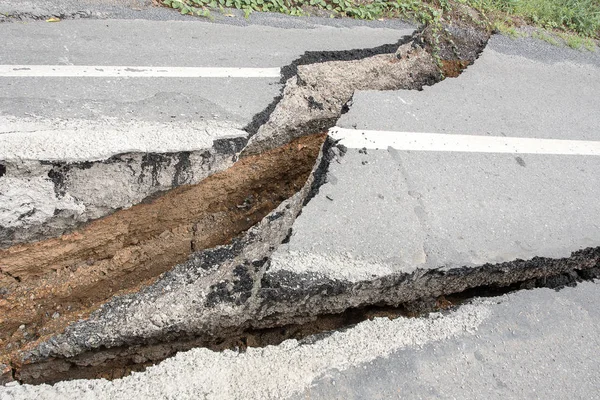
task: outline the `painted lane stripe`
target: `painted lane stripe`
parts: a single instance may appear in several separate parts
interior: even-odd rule
[[[424,151],[455,152],[502,153],[572,155],[583,155],[600,156],[600,141],[568,140],[489,136],[429,133],[358,130],[335,127],[330,129],[329,134],[334,140],[341,140],[340,143],[350,148],[385,149],[389,147],[399,150]]]
[[[217,67],[160,67],[138,66],[88,66],[66,65],[0,65],[0,77],[142,77],[195,78],[280,78],[280,68],[239,68]]]

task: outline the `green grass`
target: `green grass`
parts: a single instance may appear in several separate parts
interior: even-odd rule
[[[575,34],[563,32],[550,32],[542,30],[538,30],[531,35],[534,37],[543,40],[555,46],[566,45],[574,49],[580,50],[584,49],[593,52],[597,50],[597,46],[593,40],[589,38],[579,36]]]
[[[160,0],[164,5],[177,9],[183,14],[192,14],[212,18],[211,12],[232,8],[243,10],[246,16],[255,11],[276,12],[299,16],[317,12],[334,17],[346,17],[371,20],[385,18],[397,18],[410,19],[419,23],[439,27],[442,20],[462,19],[468,15],[472,23],[485,23],[490,27],[514,37],[520,35],[517,28],[524,23],[565,34],[564,42],[571,47],[593,49],[595,45],[592,39],[600,39],[600,0],[365,0]],[[468,8],[476,10],[479,16],[474,22]]]
[[[600,39],[600,0],[464,0],[467,4],[485,12],[500,12],[507,15],[522,19],[529,24],[543,28],[560,30],[574,33],[581,37],[595,38]]]
[[[522,36],[513,24],[510,23],[505,20],[496,20],[493,25],[494,29],[512,38],[516,38]]]
[[[536,31],[532,36],[539,39],[546,41],[546,42],[555,46],[559,46],[560,42],[552,35],[548,34],[547,32],[541,31]]]
[[[595,41],[589,38],[585,38],[584,41],[584,48],[588,50],[588,51],[595,52],[597,49],[597,45]]]
[[[591,51],[596,51],[596,46],[594,41],[589,38],[562,32],[556,34],[563,40],[566,45],[574,49],[580,50],[585,49]]]
[[[233,8],[243,10],[246,16],[255,11],[276,12],[292,15],[307,15],[306,9],[312,9],[327,12],[332,17],[340,16],[361,19],[372,20],[382,18],[406,17],[417,20],[418,22],[427,24],[431,23],[442,15],[442,11],[437,8],[419,0],[379,0],[357,3],[353,0],[161,0],[164,5],[177,9],[183,14],[194,14],[202,16],[210,16],[210,11],[227,8]]]

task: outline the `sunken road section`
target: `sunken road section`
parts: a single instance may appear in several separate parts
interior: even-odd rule
[[[504,286],[577,271],[595,271],[599,259],[595,248],[563,260],[533,260],[468,268],[392,275],[359,282],[347,282],[316,275],[298,275],[288,271],[269,272],[271,254],[289,237],[295,218],[325,180],[329,163],[345,152],[324,133],[350,105],[354,90],[420,89],[444,78],[432,53],[430,32],[420,31],[391,47],[305,56],[283,71],[286,84],[281,95],[247,127],[249,137],[216,141],[201,153],[125,154],[94,162],[37,162],[31,170],[2,161],[4,179],[28,173],[52,188],[53,197],[63,201],[77,185],[73,178],[116,165],[130,171],[123,179],[143,182],[146,188],[116,205],[78,217],[59,214],[61,223],[46,222],[0,231],[0,383],[13,379],[32,384],[87,377],[117,377],[193,346],[226,347],[246,332],[310,323],[324,316],[377,305],[397,307],[417,304],[479,286]],[[490,34],[472,28],[451,26],[439,52],[442,66],[460,70],[475,60]],[[93,208],[93,195],[85,209]]]
[[[137,291],[140,286],[152,282],[155,278],[175,265],[183,262],[198,249],[210,248],[226,243],[261,220],[272,210],[303,187],[308,178],[325,136],[321,134],[303,137],[291,143],[256,156],[243,159],[227,170],[214,174],[196,185],[181,186],[157,198],[92,222],[80,230],[60,237],[32,243],[16,245],[0,251],[3,296],[0,302],[0,339],[3,345],[0,357],[9,357],[14,350],[32,345],[63,329],[71,322],[88,316],[90,312],[114,295]]]
[[[123,122],[115,126],[111,123],[92,124],[81,120],[36,120],[20,123],[3,117],[0,121],[5,131],[15,130],[19,133],[0,133],[0,249],[15,245],[59,236],[81,227],[88,222],[111,214],[181,185],[198,183],[212,174],[230,167],[246,143],[245,132],[234,128],[231,124],[214,121],[199,121],[193,129],[181,124],[158,124]]]

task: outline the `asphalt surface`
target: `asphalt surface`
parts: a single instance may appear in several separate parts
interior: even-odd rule
[[[341,28],[322,26],[311,29],[282,29],[260,26],[242,27],[216,24],[205,21],[87,20],[69,20],[58,23],[32,22],[26,23],[5,23],[0,26],[4,42],[0,52],[0,63],[6,65],[54,65],[196,67],[247,67],[275,68],[287,65],[307,51],[342,50],[377,46],[395,42],[413,31],[409,28],[400,29],[359,27]],[[263,110],[282,89],[278,78],[122,78],[0,77],[0,118],[8,115],[27,119],[31,117],[57,119],[77,118],[99,120],[108,116],[122,120],[160,121],[185,121],[191,124],[199,119],[214,119],[233,122],[237,127],[246,126],[255,114]]]
[[[522,155],[523,167],[512,155],[422,152],[409,152],[390,150],[368,150],[368,154],[360,154],[357,149],[350,149],[340,163],[333,163],[330,170],[330,182],[322,187],[319,195],[306,206],[294,225],[290,242],[276,250],[272,271],[291,270],[297,273],[316,272],[330,277],[355,281],[399,272],[410,273],[417,268],[432,269],[482,265],[542,256],[560,258],[569,256],[572,251],[594,246],[600,241],[598,191],[597,178],[600,173],[600,159],[596,157]]]
[[[572,251],[595,246],[600,242],[599,195],[600,157],[592,155],[507,154],[436,151],[408,151],[391,147],[363,150],[357,145],[330,165],[327,183],[320,188],[320,192],[304,209],[294,226],[289,244],[281,246],[274,255],[273,271],[283,269],[301,273],[306,271],[323,273],[333,277],[355,280],[424,268],[474,266],[543,256],[560,258],[569,256]],[[546,61],[505,52],[505,39],[494,36],[479,59],[458,78],[449,79],[420,91],[365,91],[354,94],[352,108],[338,120],[338,126],[356,130],[395,131],[418,133],[437,133],[495,137],[586,140],[600,140],[600,121],[597,94],[600,89],[600,63],[593,65],[597,55],[592,53],[586,65],[563,60],[561,50],[547,46]],[[379,135],[375,132],[365,134],[365,145],[370,137]]]
[[[476,63],[463,72],[458,79],[448,79],[433,86],[424,88],[422,92],[407,91],[391,92],[362,92],[355,94],[352,109],[337,122],[340,127],[379,130],[399,130],[407,132],[425,132],[520,137],[589,140],[598,140],[598,103],[596,99],[600,74],[600,53],[568,50],[530,39],[511,41],[501,36],[493,36]]]
[[[273,398],[489,398],[595,398],[600,388],[598,303],[598,283],[586,283],[557,292],[541,288],[489,300],[477,300],[450,313],[426,318],[370,321],[327,338],[249,351],[245,354],[198,349],[183,353],[143,373],[117,381],[79,381],[33,387],[12,384],[0,389],[0,399],[59,398],[131,398],[144,393],[159,398]],[[581,156],[408,151],[390,148],[363,151],[353,147],[330,167],[328,180],[295,223],[290,242],[276,251],[272,269],[311,270],[339,279],[360,280],[421,267],[436,268],[545,256],[564,257],[574,250],[597,245],[600,239],[599,196],[600,157]],[[0,24],[4,44],[0,50],[0,64],[281,67],[308,50],[341,50],[393,43],[413,28],[388,22],[370,24],[314,18],[296,19],[255,13],[248,21],[238,17],[218,17],[219,24],[194,20],[165,9],[150,8],[148,1],[131,1],[124,6],[115,2],[26,2],[0,1],[0,10],[10,22]],[[337,124],[342,128],[532,138],[599,140],[600,126],[597,97],[600,86],[600,55],[552,47],[538,40],[494,37],[482,56],[457,79],[449,79],[420,92],[359,92],[354,95],[352,107]],[[190,127],[200,119],[216,120],[235,130],[245,125],[281,91],[278,79],[186,78],[4,78],[0,78],[0,124],[67,121],[75,117],[89,124],[134,122],[159,125],[173,120]],[[66,19],[59,23],[32,22],[53,14]]]
[[[597,399],[600,391],[598,356],[600,349],[600,327],[598,323],[600,316],[596,305],[600,290],[599,283],[584,283],[575,288],[568,288],[558,292],[547,289],[525,291],[487,300],[491,315],[469,335],[399,350],[386,358],[381,358],[347,369],[329,371],[292,399],[525,399],[569,398],[574,399]]]
[[[152,21],[198,21],[198,18],[190,15],[184,15],[167,8],[155,6],[153,0],[0,0],[0,22],[5,21],[11,22],[20,21],[26,22],[54,17],[59,17],[63,19],[140,19]],[[215,12],[211,14],[212,19],[206,18],[201,21],[208,23],[214,22],[220,25],[249,26],[257,25],[275,27],[282,29],[310,29],[324,26],[339,27],[337,28],[364,26],[383,28],[403,29],[412,24],[396,20],[371,21],[335,18],[331,18],[329,14],[317,16],[289,17],[281,14],[263,13],[253,13],[246,19],[243,11],[225,8],[223,12]]]
[[[215,139],[247,136],[242,129],[280,93],[283,86],[278,75],[267,77],[175,77],[5,76],[0,73],[0,161],[20,164],[22,160],[62,161],[66,162],[104,160],[114,155],[130,152],[172,152],[210,149]],[[140,19],[137,2],[92,1],[88,2],[3,2],[4,12],[10,15],[34,7],[38,16],[20,13],[24,21],[12,18],[0,25],[4,43],[0,50],[0,65],[9,66],[6,70],[28,71],[28,65],[46,66],[50,75],[54,66],[88,66],[91,71],[105,71],[107,66],[121,66],[134,72],[149,67],[168,68],[268,68],[276,70],[288,65],[308,51],[334,51],[374,47],[396,42],[405,35],[411,34],[415,28],[407,24],[350,24],[342,28],[316,23],[295,27],[293,17],[270,17],[285,29],[262,25],[217,24],[205,19],[180,20],[176,11],[145,5],[144,11],[166,13],[175,19]],[[18,216],[44,208],[48,217],[56,213],[45,205],[57,202],[45,170],[35,172],[31,165],[23,177],[24,168],[11,166],[0,184],[0,199],[4,199],[4,207],[0,207],[0,225],[15,223],[15,205],[29,204],[26,212],[18,205]],[[97,173],[98,181],[84,177],[85,193],[103,186],[102,182],[116,182],[116,197],[130,199],[112,204],[118,208],[135,203],[129,196],[139,192],[108,172],[106,176]],[[52,23],[33,19],[45,14],[63,16],[74,14],[78,10],[91,10],[92,16]],[[230,164],[218,162],[208,169],[213,172]],[[129,167],[121,171],[121,178],[130,173]],[[67,185],[76,192],[76,182]],[[107,15],[119,18],[101,19]],[[227,21],[239,19],[227,16]],[[4,176],[7,167],[2,163]]]

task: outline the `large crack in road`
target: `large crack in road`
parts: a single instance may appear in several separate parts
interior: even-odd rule
[[[257,156],[245,158],[226,170],[212,175],[198,184],[182,186],[144,204],[140,204],[91,223],[81,230],[57,238],[25,244],[16,245],[0,251],[3,288],[1,327],[4,357],[17,348],[47,339],[73,321],[84,317],[114,295],[134,292],[177,264],[183,262],[194,252],[226,243],[261,220],[283,201],[293,195],[305,184],[324,139],[324,135],[310,135]]]
[[[14,379],[26,383],[43,383],[69,379],[99,377],[116,378],[159,361],[179,351],[201,346],[215,349],[276,344],[284,339],[336,329],[375,315],[415,315],[456,304],[481,295],[541,286],[556,287],[596,278],[600,273],[600,252],[597,247],[579,251],[564,259],[536,258],[481,266],[400,273],[357,281],[346,281],[310,273],[270,270],[272,253],[288,238],[295,220],[326,179],[329,163],[343,156],[344,148],[322,133],[333,126],[348,106],[356,90],[418,89],[438,82],[443,75],[456,76],[483,51],[489,34],[472,28],[448,27],[440,49],[436,49],[443,72],[432,54],[430,31],[419,31],[391,46],[345,52],[310,53],[282,70],[283,93],[246,128],[250,136],[246,145],[235,139],[221,152],[218,140],[213,145],[210,171],[197,174],[198,165],[207,162],[206,151],[190,163],[191,154],[178,153],[168,160],[166,155],[125,155],[94,163],[48,163],[34,170],[51,178],[57,198],[64,198],[78,172],[114,165],[128,166],[139,183],[149,179],[148,187],[100,214],[87,213],[77,221],[69,214],[57,225],[47,221],[37,227],[0,231],[0,310],[0,342],[5,350],[0,355],[0,384]],[[3,161],[5,179],[27,169]],[[161,186],[159,176],[169,181]]]

